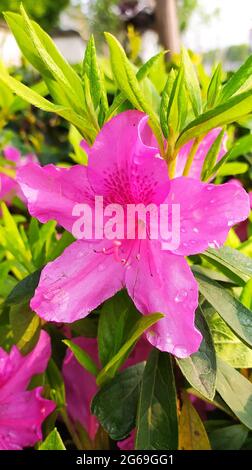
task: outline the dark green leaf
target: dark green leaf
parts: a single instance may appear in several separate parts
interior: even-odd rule
[[[252,429],[252,384],[246,378],[233,368],[219,358],[217,359],[217,390],[223,399],[242,423],[250,429]]]
[[[170,450],[177,449],[178,445],[178,426],[176,396],[176,391],[171,359],[169,355],[153,348],[148,360],[144,371],[138,408],[137,425],[137,431],[135,447],[139,450]]]
[[[98,336],[99,354],[102,366],[104,366],[115,356],[126,341],[128,340],[133,327],[137,321],[142,317],[137,311],[132,302],[124,291],[121,291],[103,305],[99,319]]]
[[[197,327],[202,334],[203,338],[200,347],[198,351],[187,358],[181,359],[177,359],[177,362],[182,372],[188,381],[193,387],[195,390],[199,391],[202,395],[211,400],[213,399],[215,393],[216,375],[216,359],[213,341],[207,324],[199,308],[196,315],[196,320],[195,322]]]
[[[216,266],[225,268],[229,271],[233,273],[243,281],[248,281],[252,276],[252,259],[244,255],[239,251],[227,246],[223,246],[217,250],[210,248],[204,252],[204,256],[211,262],[212,260]]]
[[[154,313],[154,314],[143,316],[136,322],[129,338],[123,345],[120,349],[104,367],[99,373],[97,377],[97,384],[100,385],[105,381],[114,376],[116,372],[123,363],[125,359],[130,352],[132,348],[143,333],[164,316],[158,313]]]
[[[215,281],[208,278],[201,273],[193,271],[199,285],[199,290],[204,297],[220,315],[233,331],[246,343],[250,346],[252,346],[252,312],[247,308],[230,292]]]
[[[92,413],[96,416],[103,427],[109,434],[112,439],[117,440],[121,440],[127,437],[135,425],[137,410],[137,406],[140,390],[140,383],[142,379],[145,364],[141,363],[128,368],[119,374],[118,374],[109,382],[103,386],[94,398],[91,407]]]
[[[30,300],[33,296],[36,288],[39,282],[41,271],[42,270],[38,270],[28,276],[17,284],[8,296],[5,302],[6,305],[19,304],[26,301]]]

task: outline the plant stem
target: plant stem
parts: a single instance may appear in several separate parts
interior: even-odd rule
[[[192,146],[187,160],[185,166],[183,173],[183,176],[188,176],[189,172],[191,168],[192,162],[193,164],[194,157],[196,153],[201,139],[200,138],[196,138]]]
[[[70,435],[71,435],[73,441],[75,445],[78,450],[83,450],[83,447],[81,442],[68,416],[65,410],[61,410],[61,415],[66,426]]]

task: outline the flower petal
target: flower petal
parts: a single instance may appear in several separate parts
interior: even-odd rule
[[[41,424],[45,419],[55,408],[54,402],[44,399],[41,395],[42,387],[38,387],[33,390],[10,395],[4,402],[0,401],[0,450],[21,450],[22,448],[32,446],[42,438]]]
[[[71,231],[73,223],[76,219],[72,215],[73,206],[78,203],[88,203],[93,204],[94,197],[88,182],[86,166],[76,165],[70,168],[60,168],[50,164],[44,167],[42,167],[35,163],[29,163],[17,171],[17,180],[28,203],[28,208],[31,215],[37,218],[40,222],[44,223],[50,220],[55,220],[67,230]]]
[[[16,163],[17,165],[21,159],[21,154],[19,150],[15,147],[11,146],[6,146],[3,150],[4,157],[8,160]]]
[[[168,193],[169,183],[166,164],[164,160],[159,157],[157,148],[149,145],[145,144],[142,138],[143,130],[147,126],[146,121],[146,117],[142,112],[130,110],[122,113],[116,116],[104,125],[97,137],[92,147],[85,146],[85,150],[88,154],[89,159],[88,170],[89,181],[94,191],[97,195],[103,195],[106,202],[117,203],[138,203],[161,202]],[[148,128],[148,144],[152,131]]]
[[[200,180],[202,167],[206,156],[209,150],[220,133],[222,129],[220,128],[215,128],[208,133],[200,143],[194,158],[192,165],[190,169],[189,176]],[[178,153],[176,171],[176,177],[183,175],[183,171],[188,157],[193,144],[193,140],[183,146]],[[224,134],[222,141],[221,147],[217,158],[218,162],[224,156],[227,151],[226,144],[227,138],[227,134]]]
[[[189,255],[199,253],[210,247],[217,248],[225,242],[229,231],[232,226],[244,220],[248,217],[250,207],[248,194],[242,187],[229,183],[219,185],[207,184],[191,178],[181,177],[171,181],[171,186],[169,195],[166,202],[169,204],[175,203],[180,205],[180,246],[173,252],[182,255]]]
[[[95,378],[80,365],[75,358],[72,352],[68,348],[63,364],[63,369],[62,369],[66,390],[66,398],[68,413],[74,423],[80,423],[84,428],[91,439],[94,439],[96,433],[99,425],[95,416],[91,414],[90,405],[91,407],[91,402],[98,389]],[[96,338],[76,338],[72,341],[86,351],[97,365],[99,364],[97,342]]]
[[[110,254],[105,253],[104,249],[111,246],[113,242],[103,241],[95,243],[88,243],[82,240],[78,240],[68,247],[59,258],[52,262],[48,263],[42,272],[39,284],[31,303],[31,308],[47,321],[64,322],[69,323],[86,316],[91,311],[122,288],[125,268],[120,263],[116,261],[112,253]]]
[[[0,368],[0,403],[11,394],[23,391],[28,385],[32,377],[37,374],[44,372],[51,355],[51,350],[50,337],[46,332],[42,330],[38,342],[32,351],[25,356],[21,354],[16,346],[13,346],[10,353],[8,354],[4,352],[0,349],[0,357],[3,357]]]
[[[182,257],[174,255],[165,251],[161,251],[159,242],[154,241],[142,241],[138,257],[131,269],[127,270],[126,279],[126,287],[136,306],[143,314],[158,312],[165,315],[147,334],[147,338],[152,345],[163,351],[170,352],[179,357],[186,357],[198,350],[201,340],[201,335],[194,326],[194,313],[198,303],[198,291],[197,284],[186,262]]]

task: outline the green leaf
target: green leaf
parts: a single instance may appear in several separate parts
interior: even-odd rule
[[[149,357],[144,371],[140,394],[137,418],[137,430],[135,448],[139,450],[173,450],[178,448],[178,426],[176,396],[176,391],[171,359],[167,353],[161,352],[154,348]]]
[[[125,342],[129,339],[132,329],[141,316],[137,311],[133,303],[124,291],[121,291],[112,298],[105,302],[101,310],[98,329],[98,337],[99,355],[101,363],[104,366],[116,355]]]
[[[237,250],[227,246],[223,246],[217,250],[210,248],[204,252],[204,257],[206,258],[216,266],[220,269],[225,267],[225,273],[229,272],[233,273],[243,281],[248,281],[252,276],[252,259],[244,255]]]
[[[25,304],[13,305],[10,310],[10,323],[12,330],[15,343],[21,352],[25,354],[29,353],[35,346],[39,338],[40,332],[40,318],[34,313],[30,310],[29,305]]]
[[[247,172],[249,168],[249,166],[247,163],[243,162],[228,162],[230,163],[225,163],[225,165],[222,165],[218,172],[218,176],[230,176],[242,174]]]
[[[249,82],[249,87],[251,87],[252,83],[251,84],[252,66],[252,54],[246,61],[233,75],[228,81],[223,88],[220,97],[220,102],[224,102],[227,100],[241,89],[248,80]]]
[[[248,368],[252,367],[252,349],[249,348],[243,343],[237,337],[217,313],[213,313],[208,319],[209,324],[214,342],[216,352],[220,358],[227,362],[231,366],[237,368]]]
[[[223,399],[242,423],[250,429],[252,429],[252,384],[242,375],[218,357],[217,366],[217,390]]]
[[[38,270],[28,276],[24,279],[19,282],[10,293],[7,298],[5,302],[6,306],[7,305],[19,304],[26,301],[28,302],[33,296],[35,292],[35,290],[39,282],[41,271],[42,270]]]
[[[135,74],[133,67],[129,61],[122,47],[115,37],[109,33],[104,33],[109,46],[110,52],[112,70],[119,89],[124,93],[128,100],[132,103],[135,108],[148,114],[150,118],[150,124],[162,150],[163,147],[163,138],[158,119],[151,106],[146,101]]]
[[[76,128],[75,126],[71,125],[69,131],[69,141],[73,147],[74,150],[74,154],[73,151],[70,155],[72,159],[73,159],[75,163],[83,165],[87,165],[88,160],[87,155],[80,145],[82,140],[82,137],[80,133]]]
[[[204,161],[201,173],[201,180],[203,181],[207,181],[212,172],[217,160],[221,147],[224,134],[224,130],[222,130],[218,135],[208,151]]]
[[[66,450],[60,435],[56,428],[46,437],[46,438],[44,442],[40,445],[38,450]]]
[[[95,110],[101,102],[102,108],[105,114],[107,112],[108,108],[107,96],[104,84],[102,80],[101,73],[98,63],[97,59],[95,43],[93,35],[89,39],[86,49],[83,64],[82,74],[87,76],[90,84],[90,92],[94,107]]]
[[[130,337],[126,342],[115,355],[105,366],[99,373],[97,377],[97,384],[99,385],[110,378],[114,376],[116,372],[122,364],[136,342],[140,338],[142,334],[164,316],[159,313],[155,313],[147,316],[142,316],[135,325],[132,333]]]
[[[232,147],[232,152],[230,158],[231,159],[233,160],[252,152],[252,134],[248,134],[238,139],[234,142],[234,143]]]
[[[179,420],[179,450],[211,450],[210,444],[208,438],[204,425],[200,418],[200,417],[192,404],[185,393],[183,396],[183,404]]]
[[[220,315],[228,325],[239,337],[242,340],[250,346],[252,346],[252,312],[247,308],[234,296],[215,281],[208,278],[202,274],[194,270],[194,274],[199,285],[199,290],[204,297]]]
[[[52,77],[58,82],[73,104],[76,109],[81,109],[80,103],[84,103],[84,96],[80,78],[69,64],[65,60],[56,47],[50,36],[45,33],[36,22],[30,20],[22,5],[20,8],[22,16],[14,13],[6,13],[5,18],[17,41],[20,48],[29,61],[35,66],[45,79],[48,75]]]
[[[194,389],[201,393],[201,395],[212,401],[215,394],[216,376],[216,358],[213,341],[207,324],[199,308],[197,312],[195,322],[197,327],[201,333],[203,338],[199,350],[188,358],[180,359],[177,358],[176,360],[183,374]]]
[[[102,426],[108,433],[113,440],[121,440],[127,437],[135,425],[137,410],[137,406],[140,390],[140,383],[142,379],[145,364],[141,363],[126,369],[122,372],[116,375],[113,379],[103,386],[94,398],[91,407],[91,411],[98,419]]]
[[[199,82],[194,66],[186,49],[182,46],[182,66],[184,70],[185,84],[188,91],[193,110],[196,117],[202,112],[202,103],[201,92]]]
[[[252,309],[252,279],[250,279],[245,285],[242,291],[240,298],[242,304],[249,308],[251,311]]]
[[[176,148],[178,149],[192,139],[207,134],[212,129],[216,127],[222,127],[226,124],[233,122],[251,112],[252,112],[252,90],[240,94],[219,105],[213,109],[206,112],[201,115],[189,124],[181,133],[176,143]]]
[[[92,375],[97,376],[98,372],[98,369],[96,365],[89,355],[81,348],[73,342],[69,340],[63,340],[63,341],[70,349],[81,366],[86,370],[92,374]]]
[[[91,126],[89,121],[84,117],[76,113],[73,109],[66,107],[54,104],[49,101],[30,88],[26,86],[6,73],[0,70],[0,81],[2,81],[15,93],[20,97],[31,104],[45,111],[55,113],[67,120],[77,127],[83,134],[85,137],[85,134],[91,138],[89,139],[94,139],[96,135],[95,129]]]
[[[207,107],[209,108],[213,108],[218,100],[219,95],[220,95],[222,80],[222,67],[221,63],[217,65],[217,66],[210,81],[207,92]]]
[[[7,251],[9,251],[27,270],[31,272],[34,268],[31,261],[31,253],[28,246],[24,241],[22,237],[19,229],[15,220],[13,216],[9,211],[9,210],[4,202],[2,202],[1,205],[2,216],[4,227],[0,227],[0,239],[1,245],[5,247]]]
[[[63,378],[61,373],[53,359],[50,359],[46,372],[46,377],[50,387],[50,396],[53,401],[57,404],[57,408],[59,409],[65,406],[66,401],[65,390],[65,386]]]
[[[164,54],[164,52],[162,51],[151,58],[144,64],[140,67],[136,74],[136,76],[137,80],[141,83],[145,78],[147,78],[152,68],[159,60]],[[108,120],[116,113],[126,100],[126,96],[121,92],[114,98],[114,100],[106,115],[105,119],[106,121]]]
[[[176,77],[176,75],[174,69],[172,69],[169,73],[168,78],[166,84],[162,93],[160,108],[160,121],[162,129],[163,132],[165,137],[167,138],[169,133],[168,123],[169,103],[169,102]]]
[[[167,115],[169,132],[172,137],[177,136],[179,132],[183,125],[185,114],[186,99],[184,97],[184,72],[182,68],[181,68],[178,73],[176,77],[174,82],[169,100]]]
[[[209,433],[209,437],[211,444],[213,450],[240,450],[247,438],[248,434],[248,429],[244,425],[236,424],[231,426],[221,427],[220,429],[216,429]]]

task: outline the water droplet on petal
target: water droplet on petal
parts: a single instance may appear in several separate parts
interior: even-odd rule
[[[172,351],[172,354],[178,357],[180,357],[182,358],[187,356],[188,355],[188,351],[185,347],[184,345],[178,345],[180,344],[176,345],[175,345]]]
[[[136,258],[139,262],[140,258],[140,254],[139,252],[136,256]]]
[[[187,295],[188,297],[188,292],[184,289],[180,289],[182,290],[178,291],[176,295],[174,301],[175,299],[175,302],[179,303],[186,299]]]
[[[199,229],[197,227],[193,227],[193,232],[195,233],[199,233]]]
[[[210,191],[214,189],[214,186],[212,185],[207,185],[206,188],[207,191]]]
[[[219,248],[220,246],[220,245],[217,240],[213,240],[213,241],[208,243],[209,248]]]

